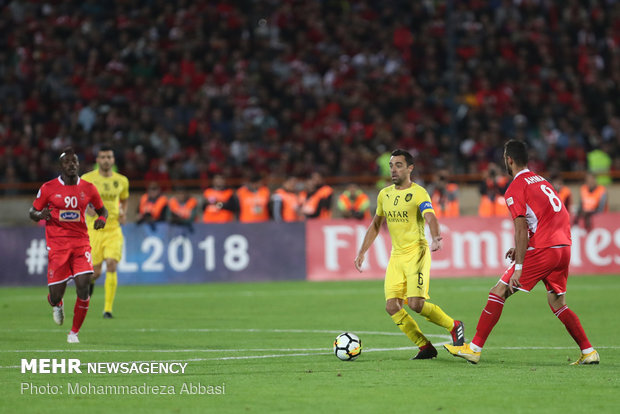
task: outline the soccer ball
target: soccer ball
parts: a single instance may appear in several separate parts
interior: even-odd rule
[[[334,352],[337,357],[341,360],[346,361],[351,361],[356,359],[361,354],[362,348],[362,344],[360,338],[356,335],[352,333],[346,332],[337,336],[334,342]]]

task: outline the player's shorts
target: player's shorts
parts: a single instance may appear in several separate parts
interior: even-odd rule
[[[522,274],[519,281],[522,285],[517,289],[528,292],[538,283],[541,279],[545,285],[548,292],[553,292],[559,295],[565,294],[566,290],[569,264],[571,255],[571,246],[559,246],[546,248],[527,250],[523,264]],[[508,268],[499,280],[508,286],[510,278],[514,272],[514,264]]]
[[[48,251],[48,286],[62,283],[80,275],[93,272],[90,246],[89,245],[74,248],[61,250],[52,250]]]
[[[412,254],[402,255],[392,255],[387,266],[384,286],[385,296],[386,300],[394,298],[405,299],[409,297],[421,297],[429,300],[429,282],[430,278],[431,256],[429,246],[423,245],[416,247]]]
[[[104,259],[113,259],[117,261],[120,261],[122,257],[122,251],[124,239],[121,227],[117,227],[116,229],[110,230],[90,230],[89,235],[92,252],[93,265],[98,265],[102,263]]]

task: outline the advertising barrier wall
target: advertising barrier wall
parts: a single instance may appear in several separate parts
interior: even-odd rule
[[[154,226],[133,224],[124,228],[126,242],[125,259],[120,263],[119,274],[127,275],[126,283],[170,283],[247,281],[305,279],[305,253],[304,238],[305,228],[303,223],[281,223],[268,222],[247,224],[234,223],[226,224],[195,224],[191,227],[169,225],[161,223]]]
[[[306,275],[305,244],[305,223],[289,223],[279,224],[270,222],[253,224],[196,224],[191,227],[169,225],[161,222],[154,226],[129,224],[122,228],[125,238],[124,257],[119,266],[119,284],[183,283],[304,279]],[[43,227],[22,228],[0,228],[0,249],[4,252],[0,259],[0,285],[46,285],[47,256]]]
[[[515,245],[512,219],[496,218],[462,217],[440,220],[443,243],[443,250],[432,253],[431,277],[500,276],[509,264],[504,257],[507,250]],[[390,256],[391,242],[386,227],[382,228],[381,232],[367,253],[362,274],[358,272],[353,265],[357,250],[362,242],[369,222],[345,220],[335,220],[330,222],[318,221],[308,222],[306,231],[307,245],[308,280],[382,279]],[[572,247],[571,272],[575,274],[620,274],[620,213],[607,213],[593,217],[593,228],[588,232],[581,227],[572,226]],[[430,238],[427,227],[427,238]]]
[[[124,226],[125,244],[124,258],[119,265],[119,284],[188,283],[303,279],[317,280],[382,279],[390,256],[391,244],[387,228],[383,230],[367,254],[363,272],[359,273],[354,267],[353,262],[369,223],[355,220],[314,220],[303,223],[216,224],[212,225],[196,224],[191,227],[176,226],[160,223],[155,226],[131,224]],[[514,245],[512,220],[499,218],[483,219],[472,216],[453,219],[441,219],[443,249],[432,254],[432,277],[500,276],[508,264],[504,257],[505,252]],[[47,253],[43,228],[35,226],[0,228],[0,285],[46,285]],[[620,274],[620,213],[608,213],[593,217],[593,228],[589,231],[573,225],[571,269],[572,274]]]

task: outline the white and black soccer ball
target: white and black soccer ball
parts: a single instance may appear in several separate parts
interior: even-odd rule
[[[337,357],[341,360],[346,361],[351,361],[356,359],[361,354],[362,350],[362,343],[360,338],[356,335],[352,333],[346,332],[337,336],[334,342],[334,352]]]

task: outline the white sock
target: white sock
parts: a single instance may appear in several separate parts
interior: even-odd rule
[[[470,349],[475,352],[481,352],[482,349],[483,348],[476,345],[472,342],[471,344],[470,342]]]
[[[594,351],[594,348],[592,347],[589,348],[581,350],[582,354],[585,355],[590,353]]]

